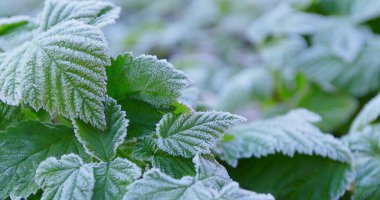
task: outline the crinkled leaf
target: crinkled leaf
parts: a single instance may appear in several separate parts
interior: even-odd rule
[[[109,163],[103,162],[94,168],[95,184],[93,198],[93,200],[117,200],[122,199],[126,191],[126,187],[136,179],[141,176],[141,169],[127,159],[117,158]]]
[[[313,123],[320,121],[320,116],[303,109],[299,109],[290,112],[283,116],[256,122],[238,127],[230,131],[234,136],[234,140],[226,142],[222,142],[215,151],[220,157],[232,166],[236,166],[239,158],[261,157],[277,153],[281,153],[291,157],[296,153],[310,155],[317,155],[342,162],[349,163],[351,159],[351,155],[349,149],[337,139],[331,135],[322,133]]]
[[[354,187],[354,199],[357,200],[365,199],[372,200],[379,199],[380,197],[380,153],[380,125],[374,126],[368,126],[359,133],[353,132],[343,139],[348,142],[350,148],[354,155],[355,160],[355,165],[357,169],[356,177]]]
[[[222,138],[224,131],[236,124],[243,122],[245,119],[239,116],[224,112],[195,112],[188,114],[174,115],[170,113],[163,116],[162,120],[158,123],[156,131],[158,135],[157,144],[159,148],[172,155],[187,157],[192,157],[197,153],[209,153],[211,148],[213,148],[218,141]]]
[[[139,139],[134,149],[134,156],[139,159],[144,160],[151,162],[152,167],[159,169],[166,174],[171,176],[175,178],[181,178],[184,176],[195,176],[195,170],[194,165],[191,158],[186,158],[179,156],[174,156],[167,153],[157,148],[156,141],[148,138],[144,138],[140,140]]]
[[[19,121],[19,120],[23,119],[23,115],[20,107],[11,106],[0,102],[0,130],[4,130],[10,123]]]
[[[96,26],[103,27],[114,22],[119,16],[120,12],[120,8],[115,6],[111,3],[103,1],[89,0],[82,1],[68,0],[46,0],[44,8],[40,17],[40,28],[45,31],[54,26],[62,22],[70,20],[75,20],[83,22],[87,24]]]
[[[127,54],[120,55],[115,59],[112,60],[112,65],[107,68],[108,83],[107,86],[108,92],[110,96],[118,100],[127,97],[127,96],[145,101],[157,107],[159,107],[172,104],[181,95],[180,91],[189,85],[189,81],[186,75],[180,71],[175,69],[172,65],[165,60],[159,60],[153,56],[142,55],[135,58],[131,53],[125,53]]]
[[[63,126],[50,124],[43,124],[39,122],[29,121],[25,121],[11,126],[5,131],[0,134],[0,198],[2,199],[8,196],[15,198],[26,198],[31,194],[37,192],[38,187],[34,180],[35,172],[40,162],[51,156],[60,156],[67,153],[76,153],[85,158],[87,157],[80,143],[76,141],[73,131],[69,128]]]
[[[35,179],[39,186],[43,188],[44,192],[41,199],[44,200],[54,199],[59,200],[91,200],[93,194],[93,190],[95,182],[93,171],[93,166],[90,164],[84,164],[81,158],[74,154],[68,154],[62,156],[59,160],[54,157],[51,157],[42,162],[38,167],[36,171],[36,175]]]
[[[36,109],[44,108],[52,114],[58,113],[69,118],[80,118],[90,123],[99,128],[104,129],[105,125],[103,100],[105,95],[106,87],[106,78],[104,66],[109,64],[108,51],[107,44],[102,32],[95,27],[75,21],[67,21],[51,28],[31,41],[27,42],[11,51],[6,53],[6,56],[0,64],[0,100],[12,105],[17,105],[21,102],[27,103]]]
[[[351,126],[350,131],[352,132],[359,131],[366,127],[367,126],[379,117],[380,113],[380,94],[379,94],[367,103],[355,119]]]
[[[82,121],[78,120],[74,121],[75,132],[78,139],[83,145],[88,153],[92,156],[100,160],[107,161],[107,162],[113,159],[116,153],[116,150],[119,145],[122,144],[127,134],[128,119],[127,121],[125,112],[121,110],[121,106],[117,105],[117,103],[114,99],[108,98],[104,102],[106,122],[106,129],[103,131],[88,124]]]
[[[128,191],[124,197],[124,200],[152,199],[173,200],[203,200],[212,199],[212,191],[207,189],[201,182],[194,182],[193,178],[189,176],[186,176],[181,179],[175,179],[163,173],[156,169],[152,169],[145,173],[142,179],[134,182],[127,189]]]
[[[322,200],[320,199],[338,200],[350,186],[350,184],[353,180],[354,173],[350,164],[316,156],[301,155],[297,154],[290,158],[287,156],[277,154],[259,158],[243,159],[239,161],[239,165],[235,168],[227,167],[228,171],[232,179],[240,183],[240,187],[262,193],[271,193],[277,199],[306,200]]]

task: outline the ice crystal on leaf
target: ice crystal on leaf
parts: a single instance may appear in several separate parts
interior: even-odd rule
[[[157,144],[159,148],[172,155],[187,157],[192,157],[197,153],[209,153],[210,151],[222,137],[225,130],[233,126],[246,120],[239,116],[224,112],[194,112],[194,113],[175,115],[170,113],[163,116],[156,129],[158,136]]]
[[[274,198],[270,195],[258,194],[239,188],[237,183],[230,180],[224,168],[214,160],[213,156],[196,155],[193,161],[197,169],[198,174],[194,177],[186,176],[180,179],[175,179],[163,173],[156,169],[152,169],[145,173],[142,179],[139,180],[130,185],[127,189],[128,191],[124,197],[124,200],[145,199],[186,200],[195,200],[230,199],[233,197],[238,197],[243,200],[247,199],[254,200],[273,200]],[[210,169],[218,171],[216,173],[208,172]],[[209,181],[211,180],[224,180],[222,181]]]

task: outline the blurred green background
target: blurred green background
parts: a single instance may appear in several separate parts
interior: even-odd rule
[[[186,72],[194,82],[193,86],[184,92],[182,99],[200,110],[216,109],[238,113],[252,120],[281,114],[298,107],[306,108],[321,115],[324,119],[318,126],[323,130],[338,135],[345,134],[354,116],[368,100],[378,93],[380,86],[380,61],[379,57],[380,47],[380,0],[199,0],[113,0],[115,4],[122,7],[122,14],[118,22],[105,30],[113,55],[122,52],[132,52],[136,55],[143,54],[153,54],[162,59],[167,59],[178,68]],[[44,0],[17,0],[9,1],[1,0],[0,5],[0,17],[16,15],[32,15],[42,8]]]

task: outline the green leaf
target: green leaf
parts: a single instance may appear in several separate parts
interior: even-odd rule
[[[60,160],[56,159],[55,157],[51,157],[42,162],[37,168],[35,180],[42,187],[44,191],[43,195],[41,199],[44,200],[56,199],[59,200],[90,200],[93,194],[93,190],[95,182],[93,171],[93,166],[90,164],[84,164],[81,158],[74,154],[68,154],[62,156]]]
[[[137,158],[141,160],[148,161],[152,164],[152,167],[159,169],[166,174],[171,176],[175,178],[181,178],[184,176],[195,176],[195,170],[194,165],[191,158],[186,158],[179,156],[174,156],[167,153],[157,148],[156,140],[149,138],[144,138],[136,141],[137,143],[134,149],[133,155]]]
[[[40,17],[40,28],[45,31],[61,22],[72,20],[80,21],[87,24],[96,26],[101,27],[114,23],[119,16],[120,12],[120,8],[115,6],[111,3],[102,1],[90,0],[81,1],[69,0],[46,0],[44,8]]]
[[[354,132],[363,130],[365,127],[369,125],[374,121],[380,116],[380,94],[378,95],[368,102],[360,112],[353,122],[350,128],[350,132]]]
[[[27,42],[11,51],[5,53],[6,56],[0,64],[0,100],[12,105],[17,105],[22,102],[27,103],[37,110],[44,107],[51,115],[60,114],[69,118],[79,118],[99,128],[104,129],[105,125],[103,101],[105,97],[106,87],[106,78],[104,66],[109,65],[108,51],[107,44],[102,32],[98,28],[75,21],[67,21],[54,26],[31,41]]]
[[[235,137],[232,141],[220,143],[218,147],[215,151],[222,159],[232,166],[236,166],[239,158],[249,158],[253,156],[258,158],[272,154],[281,153],[287,156],[291,157],[296,153],[311,155],[315,155],[346,163],[351,162],[351,156],[349,148],[331,135],[322,133],[313,123],[320,121],[320,116],[303,109],[299,109],[290,112],[286,115],[270,119],[254,122],[250,124],[240,126],[230,131]]]
[[[63,126],[50,124],[43,124],[39,122],[29,121],[24,121],[6,128],[8,129],[0,134],[0,198],[2,199],[10,196],[13,198],[25,198],[38,191],[38,187],[34,180],[35,172],[40,162],[51,156],[60,156],[67,153],[76,153],[87,159],[88,158],[79,142],[76,141],[73,131],[69,128]]]
[[[239,165],[235,168],[227,167],[228,171],[232,179],[236,180],[243,188],[263,193],[271,193],[277,199],[306,200],[320,200],[322,199],[337,200],[342,196],[349,187],[354,175],[351,166],[348,164],[317,156],[301,155],[297,154],[290,158],[284,155],[276,154],[260,158],[243,159],[239,161]]]
[[[380,153],[380,125],[378,124],[375,126],[368,126],[360,132],[353,132],[343,139],[348,143],[350,148],[354,155],[355,162],[355,166],[357,170],[355,182],[354,187],[354,199],[357,200],[365,199],[368,200],[375,200],[380,198]]]
[[[177,115],[169,114],[164,115],[158,125],[156,130],[158,137],[157,144],[159,148],[172,155],[177,156],[181,156],[189,158],[194,156],[197,153],[209,153],[210,151],[223,136],[223,132],[234,125],[243,122],[245,119],[239,116],[224,112],[193,112],[195,113]]]
[[[127,139],[137,138],[147,136],[151,136],[155,133],[156,124],[159,122],[163,115],[163,113],[153,106],[143,101],[134,99],[127,98],[117,102],[122,106],[122,110],[124,110],[128,116],[129,122]]]
[[[27,16],[14,16],[16,17],[4,18],[0,19],[0,37],[2,37],[12,35],[16,35],[20,33],[20,32],[29,31],[34,27],[36,26],[35,21],[31,18]]]
[[[127,188],[128,192],[126,194],[123,199],[126,200],[153,199],[178,200],[205,200],[212,199],[212,192],[205,187],[201,182],[194,183],[193,177],[186,176],[181,179],[175,179],[163,173],[156,169],[152,169],[146,172],[141,180],[136,181]]]
[[[78,120],[74,120],[75,134],[78,139],[82,144],[88,153],[90,155],[100,160],[108,162],[112,160],[115,156],[117,147],[122,144],[127,134],[128,119],[125,119],[126,115],[124,111],[121,110],[121,106],[117,105],[116,101],[108,97],[104,103],[106,120],[106,129],[103,131],[88,124],[82,121]]]
[[[233,182],[230,180],[226,171],[223,166],[217,163],[215,159],[211,156],[203,155],[205,156],[196,155],[193,161],[197,169],[198,174],[194,177],[186,176],[179,179],[175,179],[163,173],[156,169],[152,169],[144,174],[143,178],[129,185],[127,189],[128,191],[124,198],[125,200],[136,199],[153,199],[178,200],[176,199],[185,200],[195,200],[228,199],[232,197],[240,196],[242,199],[263,200],[273,200],[272,195],[263,195],[240,189],[237,183]]]
[[[0,102],[0,130],[4,130],[10,123],[19,121],[23,119],[23,115],[20,107],[11,106]]]
[[[189,79],[181,71],[177,70],[169,63],[165,60],[159,60],[153,56],[142,55],[135,58],[131,53],[125,53],[127,54],[120,55],[115,59],[111,59],[111,66],[107,68],[107,74],[108,80],[107,89],[110,96],[118,100],[128,97],[139,99],[147,102],[157,107],[166,106],[171,105],[181,95],[180,91],[189,85]]]
[[[117,200],[122,198],[126,192],[126,187],[136,179],[141,176],[141,169],[133,163],[126,159],[116,158],[116,159],[108,163],[103,162],[94,168],[95,184],[93,197],[92,200]]]

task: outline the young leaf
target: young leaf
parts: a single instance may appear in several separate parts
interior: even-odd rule
[[[45,31],[61,22],[72,20],[80,21],[87,24],[96,26],[100,28],[110,24],[114,23],[119,16],[120,12],[120,8],[115,6],[111,3],[102,1],[90,0],[81,1],[73,0],[46,0],[44,8],[40,17],[40,28]]]
[[[224,160],[232,166],[236,166],[239,158],[249,158],[254,156],[259,158],[271,154],[278,153],[278,152],[291,157],[296,153],[310,155],[317,155],[342,162],[349,163],[351,159],[351,155],[349,149],[338,140],[331,135],[323,133],[316,127],[312,123],[320,121],[320,117],[313,113],[303,109],[299,109],[290,112],[286,115],[266,120],[256,122],[239,127],[231,131],[235,137],[234,140],[227,142],[222,142],[219,147],[215,150],[222,160]]]
[[[189,85],[189,81],[186,75],[180,71],[175,69],[172,65],[165,60],[159,60],[153,56],[142,55],[135,58],[131,53],[125,53],[127,54],[119,55],[116,59],[112,59],[112,65],[107,68],[107,72],[108,82],[107,87],[109,95],[117,100],[127,97],[131,97],[145,101],[157,107],[168,105],[171,105],[181,95],[180,91]]]
[[[106,87],[106,78],[104,66],[109,64],[108,51],[107,44],[101,31],[95,27],[75,21],[67,21],[53,27],[46,32],[40,35],[31,41],[27,42],[11,51],[6,53],[6,56],[0,64],[0,100],[12,105],[17,105],[23,101],[29,104],[35,109],[45,108],[51,114],[57,113],[69,118],[80,118],[90,123],[99,128],[104,129],[105,125],[103,100],[105,95]]]
[[[122,199],[126,191],[126,187],[136,179],[141,176],[141,169],[133,163],[126,159],[116,158],[116,159],[108,163],[103,162],[94,168],[95,183],[94,192],[92,199],[95,200],[115,200]]]
[[[175,156],[192,157],[197,153],[209,153],[211,148],[213,148],[218,141],[222,138],[223,132],[234,125],[245,121],[242,117],[223,112],[196,112],[188,114],[174,115],[169,113],[163,116],[156,129],[158,136],[157,144],[159,148],[170,154]]]
[[[93,194],[93,190],[95,182],[93,171],[93,166],[89,164],[84,164],[81,158],[74,154],[70,154],[66,155],[63,155],[60,160],[53,157],[48,158],[39,165],[36,171],[36,175],[35,179],[38,184],[45,190],[41,199],[44,200],[56,199],[59,200],[91,200]]]
[[[92,156],[100,160],[108,162],[112,160],[115,156],[117,147],[122,143],[127,134],[128,119],[125,119],[126,115],[124,111],[122,111],[120,106],[118,105],[116,101],[110,98],[107,98],[104,104],[105,110],[106,124],[106,129],[103,131],[88,124],[80,120],[76,120],[73,122],[75,129],[76,136],[85,148],[88,153]]]
[[[362,130],[371,123],[379,117],[380,113],[380,94],[379,94],[367,103],[355,119],[351,126],[350,131],[350,132],[354,132]]]
[[[8,50],[6,49],[11,49],[15,46],[25,41],[31,37],[32,37],[35,31],[37,30],[38,26],[36,20],[27,16],[14,16],[16,17],[4,18],[0,19],[0,43],[1,49]]]
[[[60,156],[67,153],[76,153],[85,158],[87,157],[80,143],[76,141],[72,130],[63,126],[48,124],[43,124],[39,122],[29,121],[24,121],[6,128],[8,129],[0,134],[0,199],[4,199],[8,196],[15,198],[26,198],[33,193],[37,192],[38,187],[34,180],[36,170],[40,162],[51,156]]]

